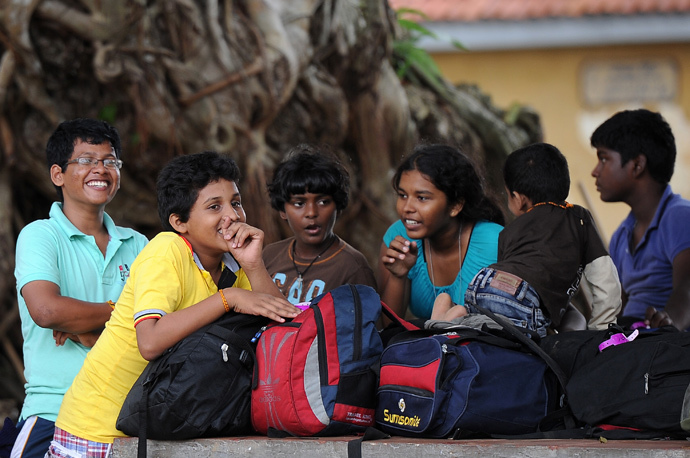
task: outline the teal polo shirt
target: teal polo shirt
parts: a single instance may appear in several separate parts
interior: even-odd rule
[[[16,249],[15,275],[17,282],[17,295],[24,341],[23,345],[26,385],[26,395],[21,415],[21,420],[33,415],[55,422],[64,395],[83,364],[88,348],[69,340],[63,346],[57,347],[52,335],[52,330],[41,328],[32,320],[20,291],[26,284],[38,280],[49,281],[59,286],[61,295],[91,302],[117,301],[129,274],[129,268],[137,255],[147,242],[146,237],[134,230],[116,226],[108,214],[104,214],[104,224],[110,236],[105,258],[97,246],[93,236],[85,235],[75,227],[63,213],[61,203],[54,202],[47,220],[37,220],[26,226],[19,234]]]

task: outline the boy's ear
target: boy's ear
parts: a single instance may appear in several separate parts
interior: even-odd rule
[[[522,213],[527,212],[530,208],[534,206],[532,200],[524,194],[520,193],[516,191],[512,191],[513,198],[515,198],[519,204],[518,208]]]
[[[631,160],[633,163],[633,167],[632,172],[634,177],[639,177],[646,169],[647,158],[645,155],[641,154]]]
[[[284,220],[287,220],[287,215],[285,211],[279,211],[279,213],[280,217]]]
[[[455,217],[461,212],[464,207],[465,200],[463,198],[462,200],[455,204],[451,206],[450,212],[450,216],[454,218]]]
[[[534,206],[534,204],[530,198],[523,194],[519,194],[519,195],[522,200],[522,208],[526,213],[526,211]]]
[[[64,184],[64,180],[62,168],[58,164],[53,164],[50,169],[50,177],[52,182],[55,186],[62,187]]]
[[[170,214],[169,218],[169,222],[175,231],[181,234],[183,234],[187,232],[187,230],[186,223],[181,221],[181,220],[178,214],[172,213],[174,214]]]

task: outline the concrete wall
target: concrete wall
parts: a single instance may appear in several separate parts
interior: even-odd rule
[[[422,439],[394,438],[362,442],[361,454],[363,458],[471,457],[496,458],[520,457],[525,458],[686,458],[690,457],[690,449],[687,441],[644,440],[604,441],[593,439],[569,440],[465,440],[461,441]],[[356,437],[271,439],[263,437],[205,439],[185,441],[148,441],[148,458],[221,458],[239,456],[250,456],[254,458],[310,457],[329,458],[339,458],[348,456],[348,442]],[[115,439],[112,458],[133,458],[137,456],[137,438],[132,438]]]

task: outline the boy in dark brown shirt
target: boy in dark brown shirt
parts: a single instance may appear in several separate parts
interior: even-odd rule
[[[467,289],[465,297],[465,307],[452,306],[448,298],[440,297],[435,304],[432,319],[449,320],[470,313],[477,313],[476,304],[507,317],[516,325],[535,331],[541,336],[545,336],[549,326],[558,327],[572,297],[577,290],[583,273],[593,291],[592,316],[587,326],[592,329],[606,329],[609,322],[614,322],[621,306],[620,285],[616,270],[595,227],[591,214],[585,208],[567,203],[570,181],[567,160],[556,147],[545,143],[537,143],[517,150],[510,154],[504,166],[504,177],[510,210],[517,218],[500,233],[497,262],[479,271]]]
[[[295,236],[264,247],[263,255],[264,263],[275,284],[291,303],[296,304],[310,301],[317,296],[344,284],[363,284],[376,288],[375,276],[366,259],[361,253],[334,234],[333,230],[338,214],[347,207],[349,194],[349,174],[336,159],[308,145],[300,145],[292,150],[287,157],[275,170],[273,180],[268,186],[272,206],[289,225]]]

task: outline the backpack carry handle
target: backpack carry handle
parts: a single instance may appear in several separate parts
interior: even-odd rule
[[[404,328],[409,331],[415,331],[420,329],[420,327],[402,318],[395,313],[388,305],[381,301],[381,310],[384,315],[389,318],[392,322],[396,323]]]

